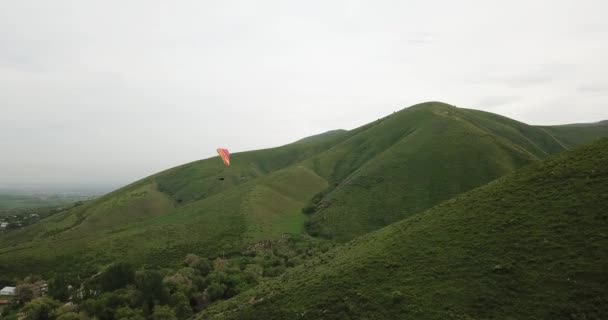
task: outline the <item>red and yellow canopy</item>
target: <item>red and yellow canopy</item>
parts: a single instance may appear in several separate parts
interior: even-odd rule
[[[230,154],[228,150],[223,148],[219,148],[218,147],[217,152],[222,159],[226,167],[230,166]]]

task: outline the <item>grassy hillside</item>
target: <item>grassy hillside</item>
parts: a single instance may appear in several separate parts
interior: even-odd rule
[[[340,240],[348,240],[429,208],[456,195],[484,184],[525,165],[565,150],[564,146],[555,138],[542,129],[486,112],[458,108],[440,103],[428,103],[408,108],[358,132],[343,142],[309,161],[319,174],[334,182],[333,187],[314,205],[319,209],[312,216],[311,232]]]
[[[66,271],[93,271],[101,264],[121,259],[139,265],[170,266],[189,253],[214,256],[239,252],[249,244],[278,238],[281,234],[306,232],[345,241],[387,225],[507,174],[520,167],[565,149],[571,143],[563,143],[544,128],[534,127],[490,113],[458,108],[440,103],[426,103],[412,107],[351,131],[332,131],[277,148],[233,154],[230,168],[225,168],[218,158],[197,161],[164,171],[71,210],[48,218],[30,227],[0,235],[0,273],[9,276]],[[306,206],[317,212],[308,217],[300,212]],[[593,130],[587,137],[601,134]]]
[[[594,140],[599,136],[604,137],[608,136],[608,120],[595,123],[585,124],[577,124],[554,126],[539,127],[545,130],[558,139],[567,147],[571,148],[581,144],[588,143]]]
[[[168,170],[137,182],[77,208],[51,217],[35,225],[0,236],[0,272],[6,276],[67,271],[92,272],[101,264],[119,259],[131,261],[136,264],[171,265],[190,253],[214,256],[242,250],[245,244],[278,237],[283,233],[297,233],[303,230],[305,217],[300,210],[314,194],[327,187],[327,182],[309,169],[295,164],[330,147],[341,139],[342,132],[333,132],[278,148],[235,154],[231,165],[228,169],[216,158],[198,161]]]
[[[594,144],[532,165],[487,185],[457,197],[427,211],[355,240],[295,269],[236,298],[215,306],[199,315],[199,319],[516,319],[603,319],[608,317],[608,168],[608,138]]]

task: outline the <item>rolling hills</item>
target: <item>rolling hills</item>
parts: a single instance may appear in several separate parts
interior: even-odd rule
[[[137,265],[160,266],[172,265],[189,253],[211,256],[236,253],[249,244],[278,238],[284,233],[301,233],[307,231],[311,234],[344,242],[423,211],[462,193],[476,188],[526,165],[607,134],[603,125],[579,127],[575,130],[532,126],[490,113],[460,108],[437,102],[430,102],[411,107],[351,131],[339,130],[301,140],[282,147],[234,154],[229,169],[215,158],[197,161],[161,172],[66,212],[48,218],[32,226],[0,236],[0,274],[13,276],[64,271],[93,272],[101,265],[116,260],[126,260]],[[301,212],[304,207],[310,208],[308,217]]]
[[[420,214],[412,216],[378,231],[363,236],[289,271],[280,278],[265,283],[231,300],[213,306],[199,315],[198,319],[516,319],[603,319],[608,317],[608,171],[608,138],[590,145],[533,164],[484,186],[456,197]]]

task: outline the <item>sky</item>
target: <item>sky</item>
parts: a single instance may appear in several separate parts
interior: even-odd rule
[[[15,184],[60,185],[122,185],[173,166],[212,156],[219,145],[236,152],[277,146],[333,129],[352,129],[416,103],[433,100],[497,113],[531,124],[557,124],[608,120],[608,25],[606,1],[521,0],[295,1],[172,1],[148,0],[110,1],[65,0],[43,1],[3,1],[0,10],[0,186]]]

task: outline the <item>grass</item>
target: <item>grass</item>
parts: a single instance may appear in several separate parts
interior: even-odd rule
[[[522,166],[545,158],[583,140],[576,138],[569,142],[563,142],[546,128],[535,127],[493,114],[454,107],[440,103],[427,103],[412,107],[351,131],[333,131],[276,148],[233,154],[230,168],[226,168],[218,158],[200,160],[164,171],[66,212],[55,215],[27,228],[0,235],[0,274],[10,277],[57,272],[94,272],[100,265],[117,260],[127,260],[137,265],[173,266],[188,253],[215,256],[238,252],[251,243],[279,238],[284,233],[305,233],[304,225],[315,234],[345,241],[378,229],[424,210],[511,172]],[[315,212],[310,218],[300,212],[318,194]],[[602,131],[589,129],[588,138],[603,135]]]
[[[515,319],[605,319],[608,315],[608,193],[608,138],[594,144],[533,164],[503,178],[442,203],[429,210],[352,241],[284,274],[280,279],[269,281],[229,301],[216,305],[199,315],[198,319]]]

